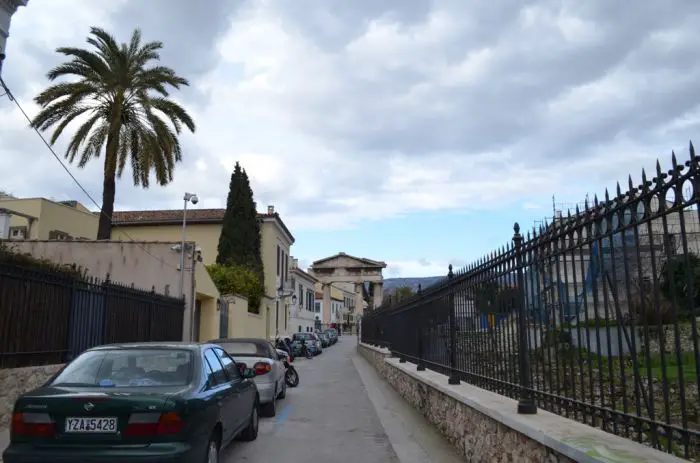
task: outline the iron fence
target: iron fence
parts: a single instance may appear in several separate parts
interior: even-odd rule
[[[362,341],[388,347],[402,361],[415,363],[418,370],[429,369],[445,374],[452,385],[462,381],[518,400],[518,413],[536,413],[538,407],[689,459],[700,458],[700,362],[697,319],[700,302],[700,215],[699,200],[700,163],[691,144],[689,161],[680,165],[673,153],[670,170],[665,173],[657,162],[655,178],[649,180],[644,170],[639,187],[629,178],[627,192],[618,185],[616,193],[559,216],[549,223],[522,236],[518,223],[511,243],[455,273],[450,265],[447,277],[410,298],[385,305],[364,315],[362,322]]]
[[[112,343],[153,341],[181,341],[184,312],[184,300],[158,294],[154,290],[146,291],[110,281],[109,274],[105,280],[76,278],[65,273],[42,269],[32,269],[10,265],[0,264],[0,368],[9,368],[62,363],[74,357],[84,350],[97,345]]]

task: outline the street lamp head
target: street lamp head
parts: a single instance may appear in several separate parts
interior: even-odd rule
[[[294,306],[297,302],[297,297],[298,296],[294,295],[292,297],[292,303]]]

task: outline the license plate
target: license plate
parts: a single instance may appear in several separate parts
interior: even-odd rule
[[[65,433],[116,433],[118,421],[116,417],[67,417],[65,425]]]

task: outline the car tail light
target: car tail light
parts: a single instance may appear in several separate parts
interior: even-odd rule
[[[133,413],[130,418],[124,434],[130,437],[155,436],[162,435],[177,434],[182,430],[184,423],[178,414],[171,412],[165,413]]]
[[[271,365],[267,363],[263,362],[259,362],[254,365],[253,369],[255,372],[256,376],[264,375],[265,374],[271,371]]]
[[[17,436],[34,437],[52,437],[56,436],[56,431],[54,423],[49,414],[43,413],[29,413],[15,412],[12,417],[11,428],[11,435]]]

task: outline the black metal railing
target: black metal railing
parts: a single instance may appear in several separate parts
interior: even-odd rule
[[[538,407],[689,459],[700,457],[700,362],[697,319],[700,305],[700,163],[691,143],[689,160],[682,166],[673,154],[671,170],[665,173],[657,162],[655,178],[649,180],[643,170],[641,185],[635,186],[630,178],[625,193],[618,184],[615,196],[606,192],[603,198],[552,219],[551,223],[522,235],[516,223],[512,243],[457,272],[450,266],[447,278],[409,298],[366,313],[362,320],[362,340],[367,343],[389,345],[394,355],[417,364],[418,370],[426,368],[446,374],[451,385],[461,381],[517,399],[519,413],[536,413]]]
[[[182,341],[184,309],[184,300],[158,294],[153,290],[145,291],[110,281],[109,274],[105,280],[75,277],[76,273],[62,272],[46,269],[32,269],[12,265],[0,264],[0,368],[9,368],[62,363],[74,357],[87,348],[108,343],[155,341]]]

